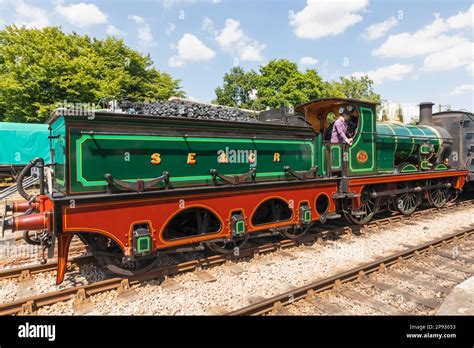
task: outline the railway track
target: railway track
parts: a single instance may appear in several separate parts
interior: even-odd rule
[[[459,207],[472,206],[474,200],[449,204],[441,209],[432,208],[418,211],[409,216],[402,216],[398,215],[375,220],[365,226],[344,226],[337,221],[328,224],[329,228],[316,234],[310,234],[302,237],[297,241],[288,239],[256,246],[240,250],[239,255],[215,255],[197,258],[168,266],[158,268],[142,275],[125,278],[116,277],[76,287],[68,288],[24,298],[0,305],[0,315],[19,314],[25,314],[32,313],[39,308],[75,298],[77,304],[86,301],[88,297],[111,290],[117,290],[122,293],[126,293],[134,285],[144,281],[155,279],[166,279],[167,277],[220,265],[232,260],[250,259],[256,256],[294,247],[303,244],[310,244],[320,240],[338,238],[346,234],[360,234],[362,230],[368,233],[379,228],[403,221],[408,221],[427,216],[435,212],[440,213],[447,213]],[[20,278],[22,274],[34,274],[53,271],[56,265],[55,263],[44,265],[37,265],[15,270],[8,270],[3,279]],[[0,273],[0,280],[3,274]],[[93,260],[84,258],[83,260]]]
[[[43,268],[41,264],[37,264],[46,254],[40,245],[30,245],[25,242],[22,237],[15,236],[11,241],[13,245],[8,244],[3,246],[3,254],[0,260],[0,280],[2,280],[3,271],[13,271],[16,269],[22,270],[30,268],[33,273],[39,273]],[[72,240],[70,248],[70,256],[73,258],[85,254],[87,251],[86,246],[77,237]],[[49,264],[58,264],[55,262],[48,262]],[[57,254],[57,250],[55,250],[55,258]]]
[[[451,246],[467,241],[470,245],[469,249],[474,251],[474,224],[472,228],[454,233],[438,239],[363,265],[325,279],[315,281],[306,285],[256,303],[229,313],[230,316],[264,315],[269,314],[297,314],[284,308],[294,306],[303,301],[307,305],[315,307],[316,313],[333,314],[344,314],[344,309],[320,295],[326,292],[333,292],[329,295],[333,297],[342,295],[349,301],[355,302],[362,306],[369,306],[380,314],[411,314],[396,309],[389,304],[378,301],[368,296],[352,290],[347,284],[360,283],[371,286],[382,292],[389,292],[422,306],[434,310],[441,304],[430,298],[424,298],[414,293],[390,284],[388,278],[383,282],[374,280],[372,276],[377,273],[384,273],[390,278],[403,281],[445,294],[449,293],[450,288],[441,286],[433,282],[407,276],[393,269],[402,266],[409,260],[423,258],[423,262],[434,262],[428,258],[434,255],[442,257],[455,270],[471,277],[474,272],[474,258],[466,255],[454,255],[446,251],[447,246]],[[426,273],[442,279],[447,279],[454,283],[460,282],[464,279],[439,270],[428,269],[417,265],[409,265],[413,270]],[[463,261],[471,266],[458,265],[454,260]]]
[[[25,280],[30,278],[34,275],[41,273],[50,272],[55,271],[57,266],[57,261],[52,261],[45,264],[40,264],[30,265],[5,269],[0,271],[0,280],[11,279]],[[74,265],[81,265],[87,263],[93,262],[95,258],[91,255],[85,255],[72,258],[68,261],[68,268]]]

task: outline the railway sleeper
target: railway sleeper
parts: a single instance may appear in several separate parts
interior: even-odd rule
[[[446,295],[451,291],[451,289],[444,287],[438,285],[429,281],[424,280],[412,277],[402,273],[395,271],[389,271],[387,274],[388,276],[416,285],[427,288],[432,290],[443,294]]]
[[[400,311],[394,307],[390,305],[374,299],[370,297],[350,289],[342,289],[339,293],[350,300],[355,302],[362,306],[368,306],[375,310],[387,315],[404,315],[409,314]]]
[[[463,281],[464,279],[454,275],[444,272],[442,272],[428,268],[420,266],[414,265],[407,265],[406,267],[415,271],[422,273],[430,274],[439,278],[447,280],[455,283],[459,283]]]
[[[463,261],[467,263],[474,264],[474,259],[470,258],[471,257],[461,256],[453,253],[451,254],[438,250],[433,253],[436,255],[438,255],[443,257],[448,258],[452,260],[458,260]]]
[[[456,261],[451,258],[447,258],[442,260],[442,262],[438,260],[432,260],[431,262],[441,268],[446,267],[459,271],[466,274],[474,274],[474,267],[464,266],[461,265]]]
[[[432,299],[427,299],[399,288],[395,286],[376,281],[371,279],[367,279],[366,282],[379,290],[384,291],[391,293],[395,295],[400,295],[406,300],[411,301],[429,308],[434,309],[438,308],[439,304],[438,302]]]

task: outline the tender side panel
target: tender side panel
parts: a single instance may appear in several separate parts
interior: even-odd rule
[[[226,138],[212,137],[157,136],[139,135],[87,134],[78,131],[70,133],[70,151],[71,193],[88,192],[100,192],[106,190],[105,174],[109,173],[116,179],[130,181],[155,179],[167,171],[170,175],[170,181],[173,186],[212,184],[211,169],[216,169],[220,175],[241,175],[255,167],[257,174],[257,181],[282,179],[284,175],[284,167],[289,166],[292,170],[299,171],[310,170],[315,164],[315,144],[313,139],[303,140]]]

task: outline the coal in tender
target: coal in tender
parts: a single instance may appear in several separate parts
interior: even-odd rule
[[[179,117],[193,119],[214,120],[218,120],[238,122],[248,122],[259,123],[258,116],[258,111],[252,111],[224,106],[200,103],[181,99],[175,99],[166,101],[144,102],[133,103],[127,102],[120,105],[121,108],[127,112],[134,114],[167,117]]]

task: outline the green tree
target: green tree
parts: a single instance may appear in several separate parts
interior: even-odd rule
[[[0,32],[0,114],[4,121],[31,122],[41,122],[48,118],[50,113],[60,102],[79,103],[97,103],[100,99],[114,97],[118,98],[127,97],[132,101],[145,100],[163,100],[173,96],[184,96],[179,81],[153,67],[153,63],[149,56],[143,55],[126,46],[123,41],[110,37],[104,40],[95,39],[75,33],[69,34],[63,33],[58,27],[48,27],[41,29],[28,29],[24,27],[8,26]]]
[[[340,77],[340,81],[332,81],[327,83],[327,88],[325,92],[327,97],[336,97],[356,99],[374,102],[381,104],[381,96],[374,91],[373,84],[373,80],[369,79],[370,78],[366,75],[359,78],[353,76],[347,77]]]
[[[232,68],[230,72],[224,75],[223,86],[216,88],[216,98],[213,102],[218,104],[253,109],[277,108],[281,106],[296,105],[322,96],[325,90],[326,86],[319,75],[316,70],[311,69],[304,72],[300,71],[295,63],[285,59],[273,60],[260,68],[258,73],[252,70],[248,72],[239,67]]]
[[[240,67],[233,67],[230,71],[224,75],[224,82],[222,87],[215,88],[216,98],[213,102],[217,104],[249,109],[254,106],[253,91],[257,90],[257,81],[258,75],[253,71],[246,72]]]
[[[260,75],[258,81],[258,102],[265,107],[276,108],[281,106],[296,105],[321,97],[324,93],[325,85],[322,79],[314,69],[310,69],[305,72],[299,71],[297,64],[284,59],[270,61],[267,65],[260,67]]]

